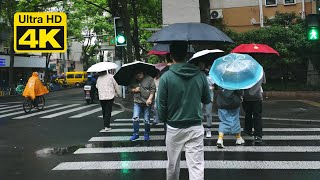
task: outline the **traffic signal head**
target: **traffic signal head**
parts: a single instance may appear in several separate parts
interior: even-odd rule
[[[127,39],[124,32],[124,28],[123,23],[120,18],[121,17],[115,17],[114,20],[114,24],[115,38],[115,42],[116,46],[126,46],[127,44]]]
[[[307,32],[307,36],[308,40],[312,41],[315,40],[319,40],[319,27],[311,27],[309,28],[308,28]]]
[[[320,23],[319,24],[320,16],[317,14],[309,14],[307,17],[306,21],[307,23],[307,39],[310,41],[316,41],[320,40],[319,31],[320,33],[319,29],[320,29],[319,25]]]

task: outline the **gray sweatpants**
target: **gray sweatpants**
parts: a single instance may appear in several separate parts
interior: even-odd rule
[[[184,148],[185,150],[186,161],[189,173],[189,180],[204,180],[204,146],[203,142],[204,134],[204,129],[202,125],[189,127],[190,128],[182,129],[174,128],[167,125],[166,142],[168,162],[167,171],[167,180],[179,180],[180,167],[180,163],[181,153]]]

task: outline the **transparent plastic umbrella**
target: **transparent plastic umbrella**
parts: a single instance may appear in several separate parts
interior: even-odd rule
[[[215,60],[210,70],[209,75],[217,85],[225,89],[232,90],[243,89],[247,89],[253,86],[262,78],[263,74],[263,69],[261,65],[254,59],[250,55],[244,54],[231,53],[225,56],[219,58]]]

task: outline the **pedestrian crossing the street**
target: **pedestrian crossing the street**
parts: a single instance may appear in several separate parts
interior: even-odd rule
[[[254,144],[253,137],[242,135],[246,142],[244,146],[235,146],[235,136],[224,136],[225,148],[219,150],[215,145],[218,135],[218,122],[214,122],[212,130],[214,135],[210,138],[204,138],[205,164],[205,172],[220,170],[244,170],[253,169],[274,171],[295,170],[305,170],[320,169],[320,128],[299,127],[298,124],[295,128],[281,127],[275,125],[264,128],[265,135],[262,144]],[[72,171],[76,170],[80,171],[89,170],[134,170],[145,169],[157,171],[160,169],[165,173],[165,169],[167,165],[166,152],[166,148],[164,140],[165,136],[162,122],[152,126],[151,131],[150,141],[144,142],[143,138],[144,126],[143,120],[140,121],[140,138],[134,142],[129,141],[132,134],[132,121],[129,117],[126,119],[115,119],[111,124],[112,130],[106,131],[104,129],[100,130],[98,135],[88,138],[89,146],[77,149],[74,153],[74,161],[68,162],[62,162],[52,169],[55,171]],[[181,164],[182,170],[187,168],[185,158],[183,152]],[[100,160],[95,157],[101,156]],[[206,127],[205,121],[203,126]],[[119,156],[124,157],[119,159]]]

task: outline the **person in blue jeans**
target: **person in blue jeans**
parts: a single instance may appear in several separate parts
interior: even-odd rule
[[[129,86],[130,89],[133,94],[134,104],[132,121],[133,119],[133,135],[130,139],[130,141],[134,141],[138,139],[139,139],[139,127],[140,115],[143,111],[145,127],[144,138],[145,141],[149,141],[150,129],[150,114],[152,106],[154,100],[154,96],[156,89],[155,82],[154,84],[154,79],[150,76],[146,74],[141,70],[137,70],[135,74],[135,77]]]

